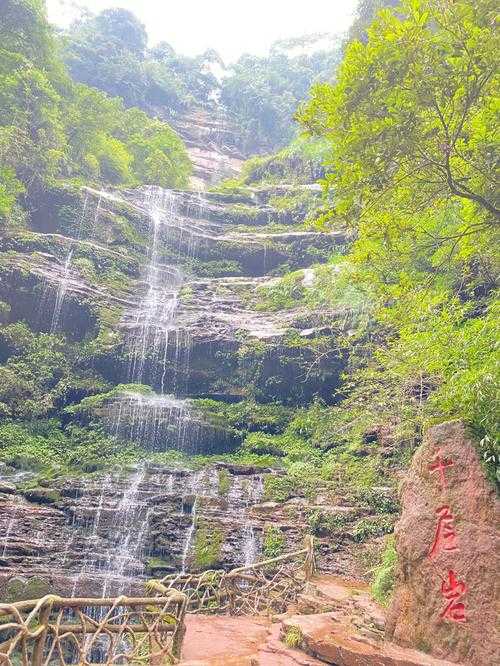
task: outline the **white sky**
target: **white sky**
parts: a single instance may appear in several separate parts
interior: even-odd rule
[[[78,13],[78,6],[97,12],[109,7],[121,7],[131,10],[145,24],[152,45],[161,40],[169,42],[177,52],[188,55],[198,54],[209,48],[215,48],[227,63],[236,60],[242,53],[265,54],[272,43],[276,40],[320,32],[336,33],[345,31],[350,26],[357,0],[47,0],[49,19],[57,25],[67,26]]]

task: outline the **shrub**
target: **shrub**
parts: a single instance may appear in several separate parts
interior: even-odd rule
[[[266,527],[264,531],[263,546],[263,553],[268,558],[272,558],[277,557],[283,553],[285,546],[285,538],[279,527],[272,525]]]
[[[353,533],[353,537],[355,541],[361,542],[373,537],[381,536],[392,532],[394,527],[394,515],[383,515],[373,517],[361,518],[355,525]]]
[[[385,550],[384,550],[381,561],[374,571],[374,576],[371,589],[374,597],[380,604],[387,606],[391,597],[395,582],[395,570],[397,562],[397,553],[395,547],[395,541],[393,535],[387,539]]]

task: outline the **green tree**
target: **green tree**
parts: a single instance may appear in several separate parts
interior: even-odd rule
[[[495,319],[498,308],[496,276],[498,272],[498,207],[495,185],[496,124],[498,79],[496,64],[498,38],[494,30],[496,7],[490,0],[458,1],[405,0],[393,11],[384,8],[368,28],[366,44],[355,40],[348,45],[335,85],[323,83],[313,87],[310,101],[297,114],[305,129],[331,143],[324,186],[331,204],[319,224],[353,228],[357,237],[345,262],[351,282],[363,292],[372,318],[345,342],[351,358],[351,378],[344,388],[349,397],[341,404],[353,423],[392,422],[403,442],[413,442],[426,421],[451,417],[465,418],[479,435],[498,436],[497,405],[498,350],[495,344]]]
[[[458,198],[472,203],[481,220],[475,219],[470,228],[479,228],[482,223],[497,223],[500,213],[495,197],[495,136],[498,37],[493,28],[496,11],[495,2],[488,0],[435,3],[428,0],[408,0],[402,3],[401,17],[388,10],[381,11],[378,19],[368,30],[369,40],[365,46],[356,40],[350,44],[339,72],[337,85],[319,84],[313,88],[311,101],[299,112],[299,119],[311,132],[329,136],[332,142],[331,174],[327,179],[327,186],[336,192],[335,214],[351,221],[386,210],[389,200],[413,214],[436,202]]]
[[[0,219],[3,225],[25,223],[22,208],[35,215],[43,208],[52,188],[60,185],[61,181],[108,183],[116,185],[138,185],[145,182],[171,186],[185,186],[190,172],[190,165],[184,145],[169,126],[159,121],[154,121],[138,110],[126,110],[122,101],[83,85],[74,84],[64,68],[50,27],[45,17],[44,4],[35,0],[5,0],[1,6],[0,39]],[[103,38],[114,45],[116,52],[135,58],[141,57],[146,48],[146,36],[143,28],[129,12],[109,10],[95,19]],[[120,62],[120,67],[129,72],[127,60]],[[116,77],[117,73],[110,70],[110,76]]]
[[[47,25],[45,13],[45,4],[43,0],[2,0],[0,7],[0,45],[5,51],[16,52],[31,60],[37,59],[39,63],[47,62],[50,58],[50,54],[53,44],[50,33],[47,29]]]
[[[221,90],[221,100],[236,120],[243,133],[243,146],[246,150],[253,151],[273,150],[290,142],[295,133],[293,117],[298,103],[306,98],[311,85],[317,78],[330,79],[339,58],[340,46],[333,40],[328,50],[314,50],[310,55],[307,51],[313,48],[321,36],[316,35],[308,39],[291,40],[275,43],[268,57],[244,55],[232,67],[229,75],[223,80]],[[298,47],[307,52],[300,55],[294,55]]]
[[[367,29],[375,18],[378,11],[385,7],[397,7],[401,0],[359,0],[356,10],[355,18],[348,32],[347,41],[355,39],[363,41],[367,41]]]

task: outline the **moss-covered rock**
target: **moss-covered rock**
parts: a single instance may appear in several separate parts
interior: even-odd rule
[[[24,491],[24,495],[27,500],[33,503],[42,504],[53,504],[58,502],[61,500],[61,496],[60,492],[54,489],[48,488],[39,487],[31,489]]]
[[[221,550],[224,540],[224,534],[221,528],[214,525],[209,524],[204,520],[199,520],[196,526],[193,551],[193,563],[196,569],[201,570],[216,568],[220,564]]]

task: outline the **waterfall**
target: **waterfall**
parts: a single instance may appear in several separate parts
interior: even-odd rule
[[[249,521],[245,526],[243,532],[243,546],[244,566],[249,566],[255,563],[258,557],[259,551],[259,544],[258,544],[254,528]]]
[[[258,559],[261,549],[261,545],[254,527],[250,519],[246,516],[246,520],[243,526],[241,540],[242,545],[241,555],[243,566],[249,566],[255,563]],[[264,490],[263,483],[263,475],[257,475],[250,478],[246,489],[245,510],[246,514],[251,505],[262,500]]]
[[[148,379],[155,379],[161,384],[161,392],[164,393],[169,350],[172,344],[174,362],[176,366],[180,356],[180,345],[185,342],[175,325],[175,314],[178,307],[178,297],[183,281],[183,273],[175,266],[162,264],[160,260],[160,252],[162,233],[172,225],[177,216],[178,196],[174,192],[150,186],[146,192],[142,205],[148,217],[149,227],[149,261],[145,276],[146,294],[134,312],[128,314],[125,325],[128,330],[129,364],[128,379],[136,383],[148,383]]]
[[[186,568],[187,562],[191,549],[195,534],[196,527],[197,507],[199,499],[199,493],[201,480],[202,480],[205,472],[201,471],[200,472],[196,472],[192,475],[191,486],[191,493],[194,498],[191,506],[190,517],[190,524],[186,534],[182,555],[181,573],[186,573]]]
[[[73,253],[73,248],[69,249],[65,262],[63,272],[60,279],[57,292],[50,330],[51,335],[58,330],[62,308],[70,279],[70,270]]]
[[[186,450],[189,444],[195,444],[197,440],[198,429],[196,424],[191,417],[186,401],[177,399],[171,395],[132,393],[127,392],[115,399],[107,408],[111,413],[112,426],[111,430],[114,435],[122,439],[137,442],[145,449],[149,451],[164,451],[168,448],[174,447]]]
[[[183,549],[182,560],[181,573],[186,573],[187,560],[190,553],[192,544],[194,537],[196,526],[196,514],[198,499],[196,495],[191,507],[191,514],[190,512],[191,520],[190,525],[188,529]]]
[[[19,508],[20,507],[16,506],[13,511],[12,515],[7,524],[7,527],[4,534],[2,539],[3,543],[1,557],[5,557],[7,553],[9,547],[11,536],[16,526],[18,521],[18,516]]]
[[[101,525],[101,519],[106,495],[111,483],[111,479],[110,475],[106,475],[101,481],[100,490],[96,511],[92,523],[91,532],[88,539],[90,548],[85,551],[85,557],[79,572],[74,578],[73,583],[72,596],[76,595],[78,585],[86,574],[90,574],[101,573],[101,566],[99,562],[99,553],[95,550],[98,540],[98,536]]]
[[[50,333],[53,334],[57,332],[59,328],[62,311],[66,296],[72,277],[72,273],[71,269],[74,252],[74,245],[81,239],[83,227],[87,210],[89,195],[89,191],[86,191],[75,238],[71,240],[66,256],[62,272],[59,276],[56,276],[58,286],[57,289],[50,328]],[[99,217],[102,195],[100,192],[99,197],[94,218],[94,228],[97,223]],[[42,302],[46,299],[42,297]]]
[[[106,596],[109,588],[114,580],[118,580],[118,589],[113,593],[124,593],[126,589],[126,579],[132,574],[142,573],[143,565],[141,560],[149,520],[148,509],[140,503],[140,487],[145,479],[145,468],[141,465],[129,480],[127,487],[117,508],[115,516],[115,523],[117,530],[116,547],[109,552],[106,564],[106,573],[102,597]]]
[[[105,476],[101,481],[93,518],[88,535],[85,539],[85,557],[78,573],[74,578],[72,595],[76,596],[78,587],[86,578],[99,581],[100,595],[127,593],[131,580],[143,573],[144,567],[142,560],[145,548],[151,510],[141,498],[142,488],[146,479],[146,468],[140,465],[126,481],[123,492],[116,497],[118,480],[110,475]],[[101,548],[106,552],[99,552],[98,548],[102,533],[109,533],[109,537]]]

